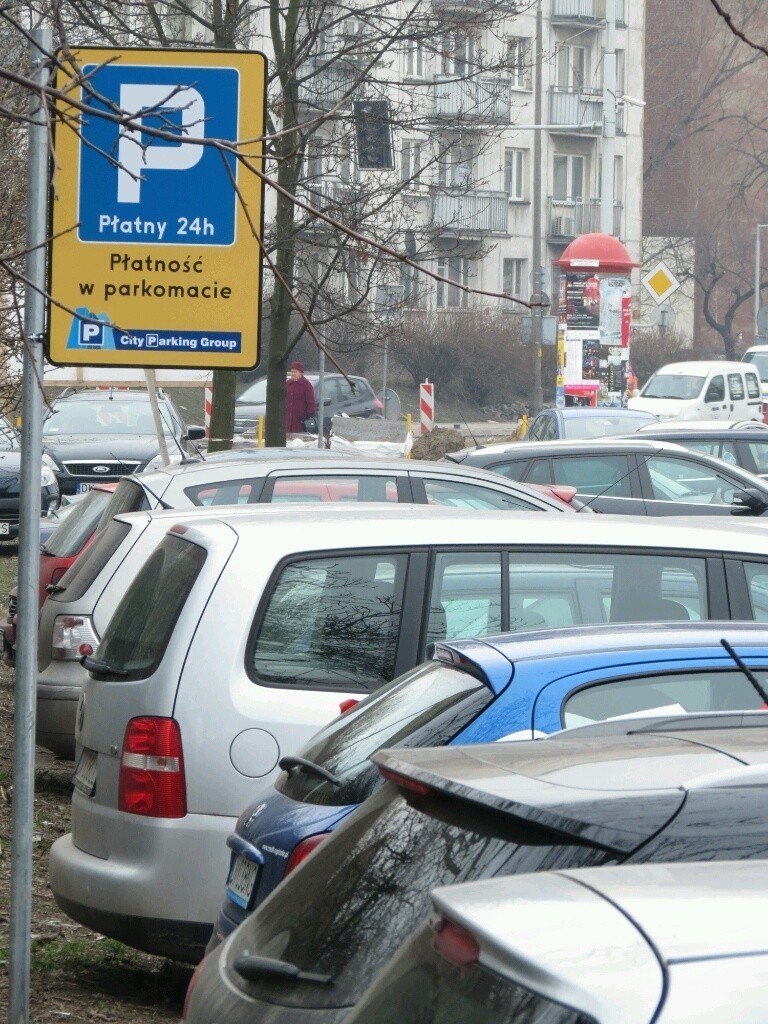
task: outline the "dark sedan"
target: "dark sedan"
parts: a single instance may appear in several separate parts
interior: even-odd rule
[[[738,466],[755,475],[768,478],[768,426],[755,421],[710,421],[679,423],[673,421],[666,423],[659,422],[639,428],[638,434],[645,438],[668,441],[700,453],[716,457],[731,465]]]
[[[609,439],[578,442],[563,441],[501,444],[447,454],[445,460],[496,471],[512,479],[528,483],[570,485],[577,489],[577,498],[596,511],[625,514],[664,516],[671,515],[763,515],[768,509],[768,482],[737,467],[730,467],[718,459],[690,451],[677,444],[652,439]]]
[[[0,541],[18,537],[19,527],[21,458],[20,440],[16,430],[5,417],[0,416]],[[59,489],[51,460],[43,456],[41,470],[41,512],[44,517],[59,506]]]
[[[147,391],[131,391],[108,388],[67,393],[53,400],[50,411],[43,424],[43,444],[45,453],[53,460],[61,494],[69,495],[87,492],[97,483],[119,480],[123,476],[143,471],[159,459],[160,448]],[[204,438],[204,427],[186,427],[179,412],[167,394],[158,392],[158,401],[168,455],[174,462],[199,455],[193,441]]]
[[[340,374],[329,373],[324,375],[323,405],[324,409],[324,434],[330,432],[332,416],[345,414],[352,417],[383,418],[383,404],[378,398],[369,382],[363,377],[354,376],[347,378]],[[267,378],[262,378],[251,385],[235,401],[235,433],[255,431],[258,418],[265,416]],[[319,378],[318,374],[308,373],[304,376],[312,383],[317,401]]]

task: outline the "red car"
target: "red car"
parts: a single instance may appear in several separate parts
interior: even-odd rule
[[[118,482],[95,484],[85,497],[71,506],[64,506],[67,510],[61,517],[61,524],[55,528],[41,548],[39,578],[39,607],[43,605],[48,593],[48,587],[57,583],[82,551],[86,549],[94,537],[102,515]],[[7,619],[3,626],[3,646],[5,658],[8,663],[14,663],[17,619],[17,586],[9,593],[9,607]]]

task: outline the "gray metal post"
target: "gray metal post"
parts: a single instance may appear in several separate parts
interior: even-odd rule
[[[32,887],[32,843],[34,815],[35,727],[39,566],[39,523],[41,508],[43,334],[45,325],[45,305],[48,181],[48,131],[38,95],[32,95],[29,140],[26,277],[28,281],[24,297],[24,323],[25,343],[23,377],[17,650],[15,684],[14,781],[12,812],[11,902],[8,1024],[26,1024],[29,1018],[31,911]],[[30,33],[30,53],[36,83],[44,84],[48,75],[47,57],[51,47],[51,30],[39,29]]]
[[[388,403],[387,387],[388,385],[388,334],[385,334],[384,342],[383,361],[383,416],[385,420],[387,419]]]
[[[754,279],[754,315],[753,320],[754,338],[755,342],[759,336],[758,317],[760,306],[760,288],[761,266],[761,230],[768,227],[768,224],[761,224],[757,223],[756,228],[755,258]]]
[[[614,235],[615,145],[617,116],[615,30],[615,0],[605,0],[605,13],[606,19],[603,76],[603,118],[600,207],[600,231],[606,234]]]
[[[541,301],[543,291],[542,272],[542,233],[541,130],[536,130],[534,135],[533,156],[533,164],[532,257],[534,281],[533,301],[537,303]],[[532,329],[533,371],[534,381],[531,411],[534,415],[541,411],[543,400],[542,375],[542,309],[539,304],[532,309]],[[542,89],[543,55],[542,37],[543,33],[541,0],[538,0],[536,15],[535,60],[534,123],[538,126],[542,121]]]
[[[319,370],[317,400],[318,410],[317,414],[318,428],[317,448],[325,448],[324,427],[324,400],[325,378],[325,351],[322,347],[319,352]],[[321,338],[324,346],[325,343],[325,335],[323,331]]]

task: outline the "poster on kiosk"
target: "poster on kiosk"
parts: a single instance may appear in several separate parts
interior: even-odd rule
[[[573,405],[619,407],[626,404],[627,371],[629,364],[629,350],[631,311],[630,272],[638,264],[631,260],[624,246],[613,236],[595,233],[581,236],[569,245],[555,265],[560,268],[558,355],[556,401],[559,406]]]

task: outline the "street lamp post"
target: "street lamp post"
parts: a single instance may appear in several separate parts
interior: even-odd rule
[[[762,229],[768,228],[768,224],[761,224],[757,223],[756,228],[755,258],[754,279],[754,321],[753,326],[755,340],[759,336],[758,317],[760,306],[760,287],[761,265],[761,237],[760,233]]]

